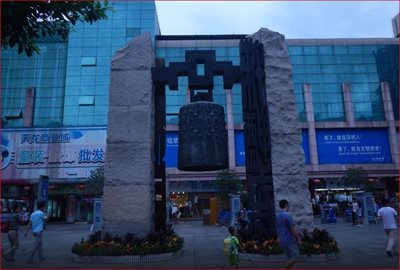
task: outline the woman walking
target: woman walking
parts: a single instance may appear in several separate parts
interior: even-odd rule
[[[4,252],[3,257],[6,261],[11,262],[9,261],[14,261],[15,252],[19,245],[19,238],[18,234],[19,226],[22,220],[19,206],[15,204],[14,204],[12,208],[12,212],[9,215],[9,225],[8,238],[11,246],[8,250]]]

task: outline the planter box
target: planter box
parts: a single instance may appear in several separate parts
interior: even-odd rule
[[[277,262],[282,263],[287,261],[287,257],[283,254],[266,256],[266,255],[259,254],[239,253],[239,256],[240,260],[258,262]],[[313,262],[330,261],[335,260],[339,257],[337,257],[337,253],[328,253],[326,254],[314,254],[308,255],[304,254],[300,254],[298,261],[301,262]]]
[[[177,258],[179,258],[182,254],[183,249],[175,252],[159,254],[143,255],[116,256],[81,256],[74,254],[74,262],[80,263],[95,264],[107,264],[130,263],[137,263],[156,262],[165,261]]]

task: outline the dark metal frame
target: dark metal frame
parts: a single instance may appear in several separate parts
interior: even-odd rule
[[[161,161],[164,156],[165,120],[165,87],[168,83],[170,90],[178,90],[178,76],[187,76],[192,102],[195,96],[193,91],[199,89],[208,89],[208,95],[212,97],[213,77],[219,75],[224,77],[224,89],[231,89],[234,83],[242,83],[242,93],[244,129],[246,160],[246,172],[248,191],[248,208],[252,210],[250,229],[251,234],[256,235],[266,234],[271,235],[276,235],[275,222],[275,213],[273,187],[270,137],[267,102],[266,101],[263,45],[248,38],[243,38],[240,43],[240,67],[235,66],[229,61],[216,61],[215,50],[185,51],[185,62],[177,63],[170,63],[168,68],[161,63],[152,69],[152,75],[156,90],[156,113],[157,117],[156,124],[156,154],[159,165],[156,165],[156,176],[160,176],[163,180],[159,186],[156,182],[156,194],[163,192],[163,197],[165,202],[165,164]],[[165,209],[156,205],[156,219],[156,223],[158,227],[165,225]],[[200,77],[197,73],[197,64],[204,64],[205,74]],[[157,100],[162,98],[162,102]]]
[[[165,154],[165,107],[166,105],[165,100],[165,96],[164,85],[155,83],[155,91],[154,95],[155,105],[155,136],[154,151],[155,159],[154,165],[156,182],[155,183],[155,196],[161,199],[155,200],[155,212],[154,221],[156,230],[160,230],[164,228],[166,223],[167,216],[166,215],[166,177],[165,170],[166,170],[164,158]],[[164,62],[161,60],[156,61],[156,66],[164,66]]]
[[[241,71],[243,116],[246,160],[246,175],[248,194],[248,208],[252,210],[250,226],[250,233],[257,235],[265,235],[276,236],[275,217],[275,208],[272,172],[271,149],[271,138],[269,128],[269,122],[267,100],[265,83],[264,60],[264,52],[263,45],[256,41],[255,43],[251,38],[241,39],[240,46],[240,65]]]

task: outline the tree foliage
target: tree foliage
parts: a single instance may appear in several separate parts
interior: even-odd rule
[[[234,174],[232,170],[227,169],[222,171],[218,173],[217,177],[216,186],[217,188],[224,197],[229,197],[229,194],[237,194],[241,191],[242,191],[243,186],[241,180]]]
[[[104,166],[99,167],[93,171],[92,171],[86,186],[86,193],[97,197],[103,195],[103,191],[105,179],[104,172]]]
[[[67,39],[70,29],[70,24],[75,25],[77,21],[92,23],[99,20],[107,19],[106,11],[111,9],[107,4],[106,0],[103,7],[99,1],[64,1],[42,0],[40,1],[1,1],[1,40],[3,48],[12,48],[17,44],[19,53],[25,52],[28,57],[40,52],[37,42],[39,38],[59,36],[63,40]]]
[[[343,178],[343,182],[347,187],[351,187],[358,188],[365,187],[368,183],[368,175],[362,167],[355,167],[353,168],[348,168]]]

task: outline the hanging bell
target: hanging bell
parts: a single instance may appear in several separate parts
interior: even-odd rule
[[[179,117],[179,137],[178,160],[178,169],[184,171],[208,171],[225,169],[229,167],[228,154],[228,149],[227,132],[225,128],[225,116],[223,106],[214,103],[209,101],[196,101],[180,108]]]

